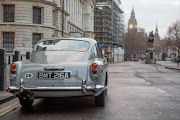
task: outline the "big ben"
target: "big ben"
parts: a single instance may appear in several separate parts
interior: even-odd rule
[[[128,32],[133,32],[131,31],[136,32],[137,32],[137,21],[135,17],[135,14],[134,9],[133,7],[131,14],[131,16],[128,23]]]

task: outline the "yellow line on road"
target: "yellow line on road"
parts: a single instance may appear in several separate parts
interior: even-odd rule
[[[0,110],[0,113],[6,110],[7,109],[8,109],[13,106],[20,103],[17,102],[13,104],[4,108]]]
[[[14,109],[18,107],[19,107],[20,104],[18,102],[16,103],[15,103],[12,105],[6,107],[0,110],[0,117],[4,115]]]

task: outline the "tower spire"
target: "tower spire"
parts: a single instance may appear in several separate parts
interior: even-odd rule
[[[135,14],[134,10],[134,6],[133,6],[131,14]]]
[[[156,22],[156,30],[154,31],[158,31],[158,27]]]
[[[155,38],[158,40],[159,40],[159,36],[158,29],[158,25],[156,24],[155,34]]]
[[[156,24],[155,34],[158,35],[158,25]]]
[[[134,7],[132,9],[131,16],[135,16]]]

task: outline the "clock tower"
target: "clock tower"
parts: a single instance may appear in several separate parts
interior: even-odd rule
[[[134,9],[133,7],[131,14],[131,16],[128,23],[128,32],[134,31],[132,32],[137,32],[137,26],[138,28],[137,23],[137,21],[135,17],[135,14]]]

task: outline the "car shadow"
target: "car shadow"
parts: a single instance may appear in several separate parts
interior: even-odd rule
[[[93,111],[93,112],[104,109],[104,107],[96,107],[95,102],[95,98],[93,97],[82,97],[78,98],[75,97],[71,98],[53,98],[39,99],[35,100],[33,106],[29,108],[25,108],[21,107],[20,110],[22,115],[32,115],[32,114],[36,115],[45,113],[46,114],[66,114],[73,113],[73,114],[85,112],[89,112]]]

